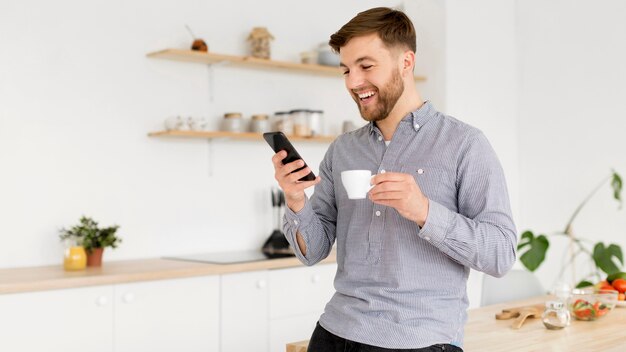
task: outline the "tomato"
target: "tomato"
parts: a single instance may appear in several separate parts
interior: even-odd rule
[[[626,299],[626,294],[624,293],[619,293],[618,296],[618,300],[621,301],[625,301]]]
[[[625,293],[626,291],[626,279],[618,278],[619,279],[615,279],[612,283],[612,287],[618,291],[620,293]]]
[[[581,309],[574,311],[574,314],[577,316],[575,317],[582,318],[582,319],[589,318],[592,314],[592,310],[589,308],[584,308],[586,309]]]

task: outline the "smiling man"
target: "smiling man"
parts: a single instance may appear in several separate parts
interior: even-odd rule
[[[414,82],[416,39],[414,26],[404,13],[386,8],[376,8],[360,13],[330,37],[330,45],[340,54],[347,90],[356,103],[361,116],[370,123],[359,129],[339,136],[329,148],[320,166],[320,176],[314,181],[297,181],[310,172],[309,167],[293,172],[304,164],[301,160],[282,165],[286,152],[277,153],[273,158],[276,179],[285,193],[288,208],[284,220],[285,234],[303,263],[312,265],[327,257],[336,240],[338,269],[335,280],[336,292],[326,307],[310,340],[308,351],[461,351],[468,304],[466,285],[470,268],[498,277],[504,275],[515,262],[516,233],[511,214],[505,179],[498,159],[482,132],[454,118],[437,111],[432,104],[421,99]],[[368,170],[375,174],[367,199],[350,200],[341,182],[341,171],[357,169]],[[303,190],[315,185],[314,195],[309,200]]]

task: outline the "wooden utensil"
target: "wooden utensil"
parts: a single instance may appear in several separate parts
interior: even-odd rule
[[[537,318],[541,316],[542,312],[541,312],[537,309],[534,307],[526,307],[528,308],[523,308],[519,313],[519,315],[513,322],[511,326],[513,329],[517,329],[521,328],[521,327],[528,317],[529,318]]]
[[[537,305],[522,306],[518,307],[508,308],[502,309],[501,313],[496,313],[495,318],[498,320],[505,320],[519,317],[520,313],[521,310],[527,308],[534,308],[540,311],[542,313],[545,307],[543,304],[535,304]]]

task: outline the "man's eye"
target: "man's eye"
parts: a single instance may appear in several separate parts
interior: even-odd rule
[[[373,65],[366,65],[364,66],[361,67],[365,70],[369,70],[368,69],[372,68]]]
[[[345,71],[344,70],[343,75],[347,75],[349,72],[350,71]]]

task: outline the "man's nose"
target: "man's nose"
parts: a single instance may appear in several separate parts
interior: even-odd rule
[[[365,82],[364,77],[361,73],[357,72],[349,72],[345,77],[345,84],[348,89],[351,90],[358,88],[364,85]]]

